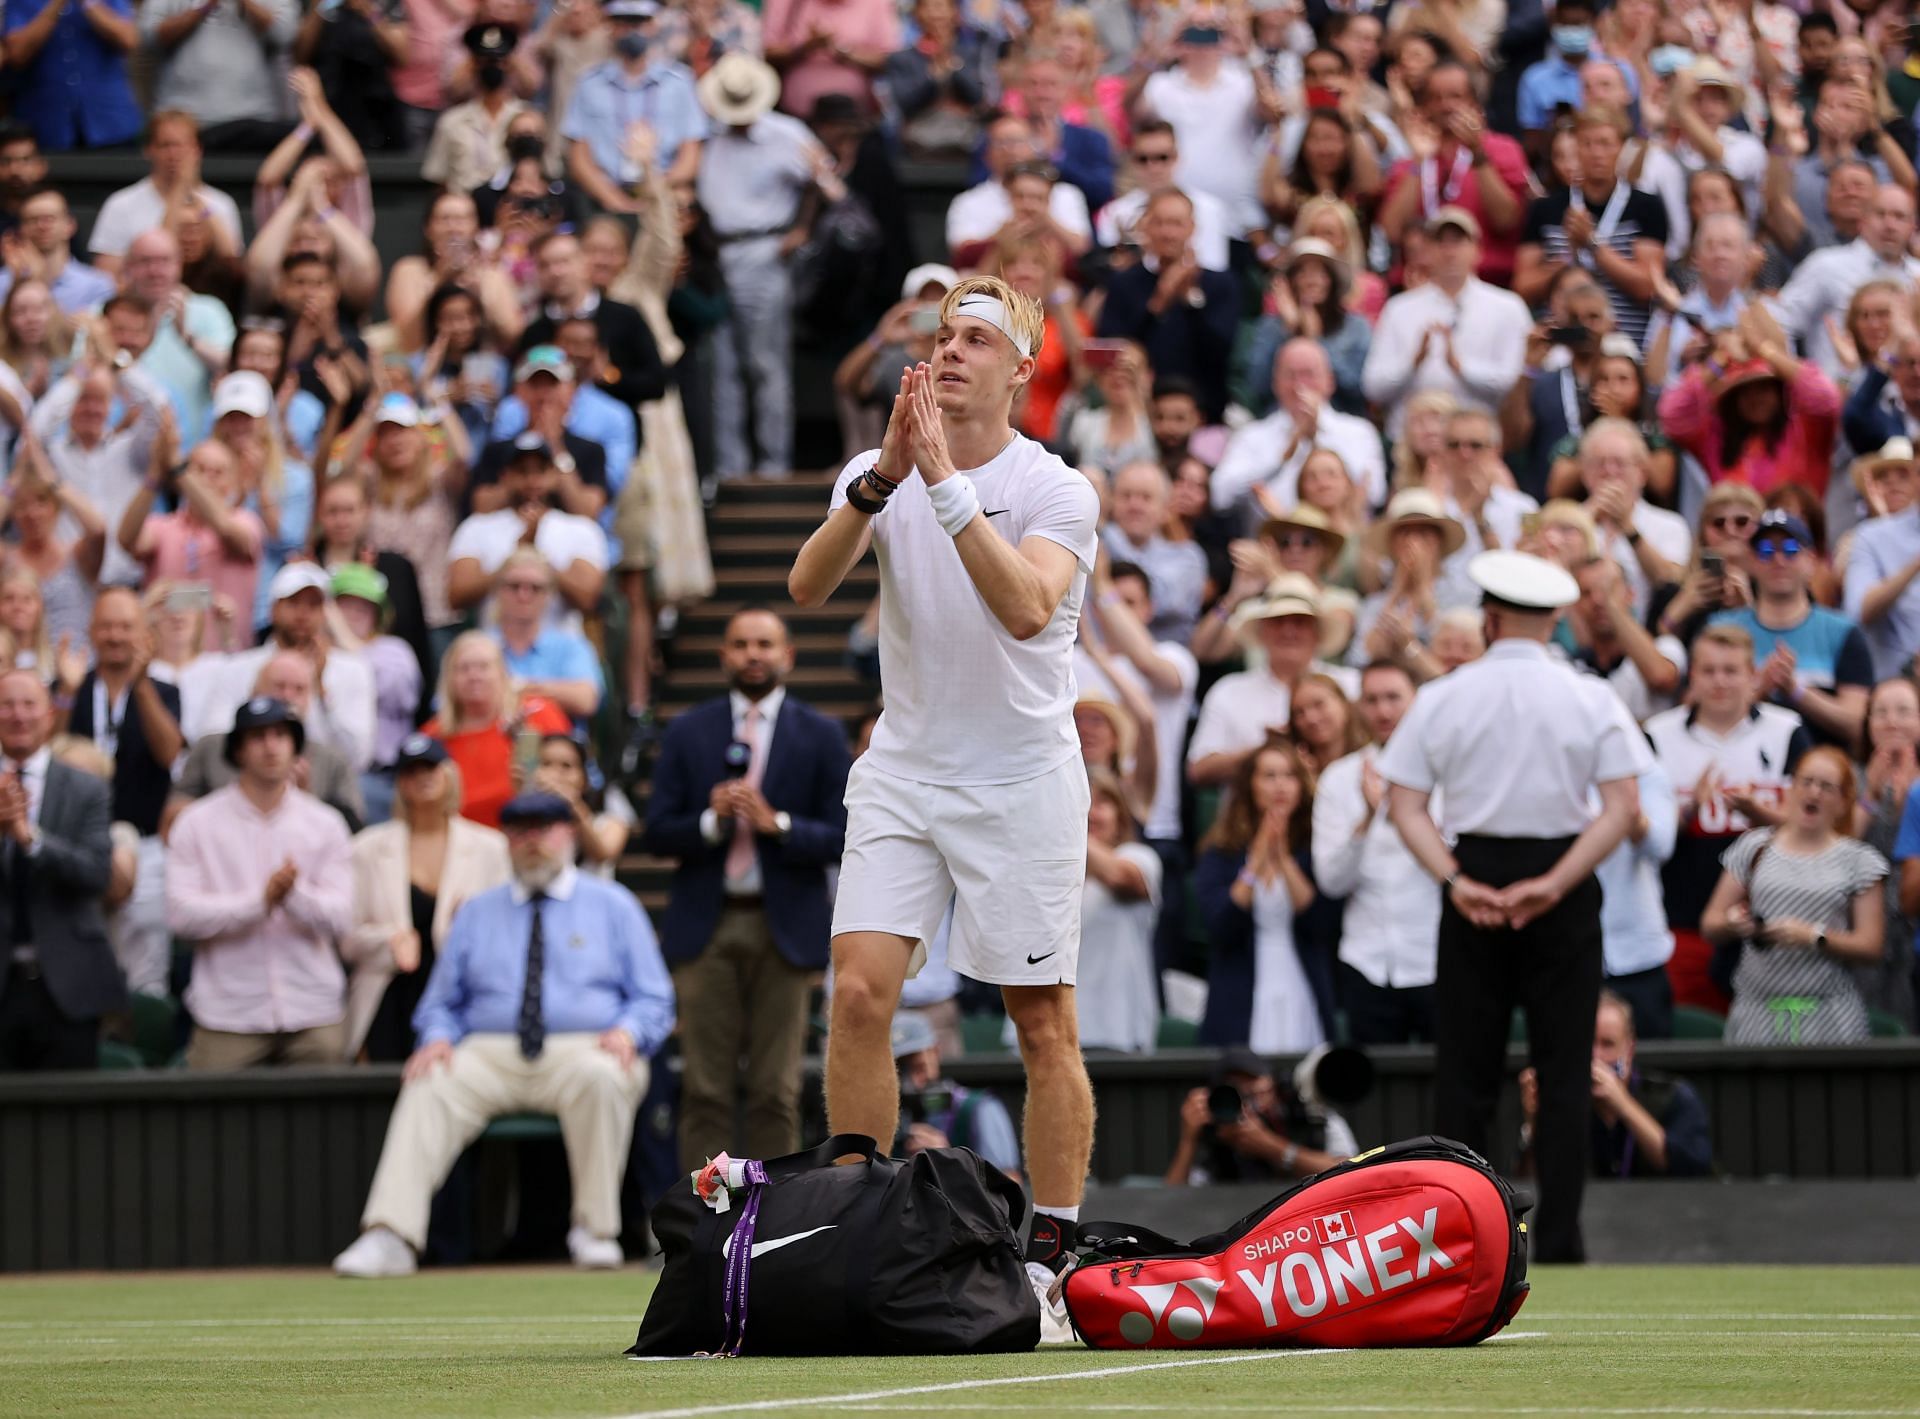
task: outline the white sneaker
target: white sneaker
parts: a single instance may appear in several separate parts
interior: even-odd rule
[[[617,1240],[596,1237],[581,1226],[573,1226],[567,1234],[568,1248],[575,1266],[585,1269],[617,1269],[624,1264],[624,1254]]]
[[[363,1233],[333,1261],[333,1269],[337,1275],[364,1279],[376,1279],[412,1276],[417,1270],[417,1261],[411,1248],[394,1232],[384,1226],[376,1226]]]
[[[1039,1343],[1043,1345],[1074,1343],[1076,1339],[1062,1298],[1054,1299],[1051,1294],[1056,1283],[1060,1281],[1060,1275],[1040,1263],[1027,1262],[1026,1269],[1039,1303],[1041,1315],[1041,1330]]]

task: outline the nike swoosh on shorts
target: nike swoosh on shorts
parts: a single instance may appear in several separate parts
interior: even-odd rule
[[[830,1224],[787,1236],[756,1242],[751,1246],[750,1259],[757,1259],[763,1255],[826,1231],[836,1229],[838,1224]],[[723,1243],[722,1250],[723,1259],[729,1259],[733,1237],[729,1236]]]
[[[1039,956],[1030,955],[1026,958],[1029,965],[1037,965],[1054,956],[1058,952],[1050,952]]]

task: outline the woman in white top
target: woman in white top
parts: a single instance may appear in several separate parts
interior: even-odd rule
[[[1137,1052],[1149,1051],[1156,1045],[1159,1010],[1155,974],[1154,942],[1163,867],[1155,851],[1137,841],[1137,822],[1120,780],[1109,770],[1089,770],[1090,804],[1088,816],[1087,873],[1081,908],[1081,958],[1076,994],[1082,1047]]]
[[[1312,972],[1296,938],[1296,921],[1316,900],[1317,890],[1308,870],[1312,793],[1311,777],[1293,745],[1276,739],[1250,754],[1233,775],[1223,811],[1204,841],[1194,883],[1213,947],[1201,1041],[1211,1045],[1248,1044],[1259,1054],[1301,1053],[1326,1040],[1320,1006],[1331,964],[1323,961]]]

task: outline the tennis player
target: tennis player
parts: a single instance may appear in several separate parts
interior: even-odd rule
[[[788,586],[800,606],[820,605],[872,545],[881,569],[880,651],[885,708],[847,783],[848,828],[833,927],[834,984],[825,1089],[832,1131],[893,1140],[900,1102],[888,1039],[904,980],[916,971],[950,900],[956,900],[949,959],[954,970],[1001,988],[1028,1073],[1024,1147],[1037,1216],[1027,1260],[1038,1290],[1051,1283],[1081,1201],[1092,1142],[1093,1098],[1080,1053],[1074,1000],[1089,791],[1071,715],[1077,692],[1071,659],[1085,586],[1096,556],[1097,496],[1086,479],[1010,425],[1012,402],[1034,373],[1044,328],[1041,307],[996,278],[975,277],[956,284],[943,300],[932,361],[904,373],[881,449],[855,457],[836,482],[829,517],[799,552]]]

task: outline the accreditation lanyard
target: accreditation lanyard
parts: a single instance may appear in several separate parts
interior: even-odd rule
[[[1442,206],[1456,202],[1462,190],[1465,179],[1472,166],[1472,155],[1464,146],[1457,151],[1450,175],[1444,189],[1438,185],[1438,162],[1436,158],[1422,159],[1420,175],[1425,216],[1432,218]]]
[[[1609,244],[1623,214],[1630,192],[1628,185],[1618,181],[1594,229],[1589,247],[1575,256],[1579,263],[1592,270],[1597,264],[1593,246]],[[1570,189],[1569,207],[1584,212],[1588,210],[1581,188],[1576,186]]]

